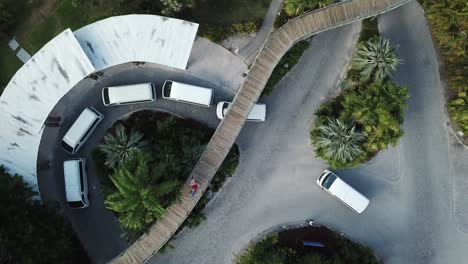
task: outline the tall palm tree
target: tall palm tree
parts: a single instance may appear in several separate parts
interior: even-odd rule
[[[401,62],[395,53],[397,46],[392,46],[388,40],[383,38],[374,38],[358,45],[358,49],[354,60],[353,65],[356,69],[361,71],[361,76],[364,81],[366,81],[372,78],[374,81],[381,80],[391,75],[395,72],[397,67]]]
[[[115,133],[109,133],[105,135],[104,139],[104,143],[100,144],[99,148],[106,156],[105,166],[106,165],[111,168],[115,168],[122,165],[135,151],[143,148],[147,144],[143,140],[143,134],[132,129],[128,135],[126,129],[122,124],[118,124],[115,129]]]
[[[140,151],[136,151],[131,158],[127,160],[121,168],[117,169],[115,173],[110,177],[116,188],[116,192],[108,196],[105,202],[108,208],[116,212],[120,213],[119,220],[123,227],[134,230],[140,230],[144,229],[159,218],[165,212],[165,208],[173,201],[167,201],[167,196],[179,191],[181,183],[176,180],[171,180],[158,183],[159,178],[161,178],[161,174],[152,173],[150,166],[150,155]]]
[[[325,159],[334,167],[341,167],[346,166],[363,157],[364,152],[361,146],[367,136],[364,133],[356,131],[355,126],[354,126],[341,122],[337,119],[331,119],[329,117],[326,123],[318,127],[311,132],[312,141],[316,149],[318,155]]]

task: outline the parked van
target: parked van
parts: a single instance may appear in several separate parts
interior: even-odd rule
[[[252,108],[247,117],[247,121],[257,122],[261,122],[265,121],[266,115],[266,105],[264,104],[255,104]],[[223,101],[217,104],[216,114],[219,119],[223,119],[229,109],[231,103]]]
[[[169,80],[164,83],[162,90],[162,98],[182,102],[193,104],[206,107],[210,107],[212,104],[213,96],[214,94],[212,89],[181,83]]]
[[[339,200],[346,205],[358,213],[362,213],[367,207],[369,203],[368,199],[345,182],[339,178],[336,174],[326,169],[317,180],[317,183],[320,187],[328,192]]]
[[[65,187],[66,199],[71,208],[84,208],[89,206],[88,193],[88,189],[87,180],[85,159],[82,158],[69,160],[64,161],[63,165],[64,171]]]
[[[139,84],[120,86],[110,87],[106,87],[102,89],[102,98],[104,106],[115,106],[119,105],[141,103],[148,102],[152,102],[156,100],[156,95],[155,88],[153,83],[142,83],[144,84]]]
[[[75,154],[86,141],[92,133],[98,124],[100,123],[104,116],[95,109],[93,108],[86,108],[80,115],[70,128],[63,138],[61,144],[64,149],[71,154]]]

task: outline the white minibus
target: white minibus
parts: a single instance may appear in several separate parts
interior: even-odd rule
[[[155,88],[153,83],[143,83],[141,84],[137,84],[121,86],[110,87],[106,87],[102,89],[102,98],[104,106],[113,106],[129,104],[141,103],[148,102],[152,102],[156,100],[156,95]]]
[[[206,88],[187,84],[177,82],[168,80],[164,84],[162,90],[162,98],[182,102],[193,104],[206,107],[210,107],[212,103],[213,97],[213,89]]]
[[[71,154],[75,154],[86,141],[92,133],[103,118],[103,115],[95,109],[90,107],[83,110],[83,111],[67,132],[63,138],[61,144],[64,149]]]
[[[264,104],[255,104],[252,108],[247,117],[246,121],[258,122],[262,122],[265,121],[266,115],[266,105]],[[218,119],[223,119],[227,112],[231,104],[231,103],[224,101],[217,103],[216,115],[217,114]]]
[[[85,159],[82,158],[78,159],[67,160],[63,162],[64,173],[65,187],[66,199],[71,208],[77,209],[80,208],[84,208],[89,206],[88,194],[88,190]]]
[[[326,169],[317,180],[317,184],[324,190],[325,190],[336,198],[344,204],[351,208],[353,210],[358,213],[362,213],[366,209],[369,204],[369,200],[364,196],[338,177],[336,174]]]

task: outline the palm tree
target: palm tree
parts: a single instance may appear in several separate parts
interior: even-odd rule
[[[179,192],[181,185],[181,181],[171,180],[157,183],[162,174],[156,174],[151,172],[150,167],[150,155],[141,151],[137,151],[110,177],[116,188],[116,192],[108,196],[105,203],[109,209],[119,213],[119,220],[123,227],[132,230],[143,230],[158,219],[165,212],[165,208],[174,200],[168,201],[167,196],[173,197],[174,192]]]
[[[330,119],[329,117],[326,123],[318,127],[311,132],[312,141],[316,149],[318,155],[328,161],[334,167],[343,167],[353,163],[361,158],[365,154],[361,146],[366,138],[364,133],[356,131],[356,127],[342,122],[337,119]]]
[[[105,165],[111,168],[115,168],[122,165],[135,151],[143,148],[146,144],[146,142],[142,141],[143,137],[143,134],[132,129],[128,135],[125,128],[120,122],[116,127],[114,134],[110,133],[106,134],[104,138],[104,143],[100,144],[99,148],[106,156]]]
[[[372,38],[365,42],[358,45],[358,49],[354,60],[353,65],[356,69],[361,71],[361,76],[364,81],[366,81],[372,78],[374,81],[381,80],[391,75],[395,72],[397,67],[402,61],[395,55],[396,46],[392,46],[388,40],[383,38]]]

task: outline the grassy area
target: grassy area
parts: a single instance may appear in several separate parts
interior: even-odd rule
[[[193,21],[201,24],[222,25],[228,25],[248,21],[261,21],[265,15],[272,0],[198,0],[195,5],[191,13]]]
[[[309,46],[308,40],[304,40],[296,44],[283,56],[278,64],[273,71],[261,95],[270,95],[273,91],[275,87],[281,80],[297,63],[304,52]]]

